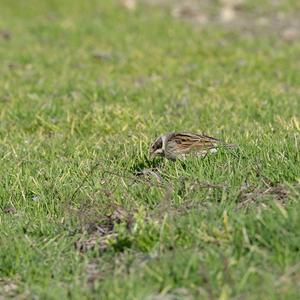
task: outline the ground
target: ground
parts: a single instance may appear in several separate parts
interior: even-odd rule
[[[0,53],[1,67],[0,92],[0,299],[11,297],[22,299],[213,299],[298,299],[300,291],[300,187],[300,100],[300,68],[299,1],[141,1],[137,3],[126,1],[16,1],[2,0],[0,14]],[[152,161],[148,157],[149,144],[160,134],[176,130],[202,132],[237,145],[236,150],[221,149],[216,155],[173,162],[158,158]]]

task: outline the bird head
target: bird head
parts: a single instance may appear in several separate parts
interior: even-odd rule
[[[149,150],[150,158],[152,159],[157,156],[164,156],[163,141],[162,137],[160,137],[155,140],[155,141],[150,147],[150,152]]]

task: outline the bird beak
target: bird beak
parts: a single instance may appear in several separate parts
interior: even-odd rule
[[[152,160],[156,155],[154,151],[150,151],[149,154],[150,159]]]
[[[163,156],[164,152],[162,149],[158,149],[154,151],[150,151],[150,159],[152,159],[157,156]]]

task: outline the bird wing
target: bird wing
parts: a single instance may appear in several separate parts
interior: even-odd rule
[[[216,147],[220,142],[220,140],[214,138],[206,135],[189,133],[174,133],[169,136],[169,137],[167,141],[167,145],[166,149],[168,152],[172,152],[178,154],[184,154],[195,151],[195,152],[200,151],[212,149]]]

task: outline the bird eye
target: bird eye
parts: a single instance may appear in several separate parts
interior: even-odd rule
[[[158,149],[162,148],[162,139],[160,138],[156,140],[151,146],[151,150],[154,151]]]

